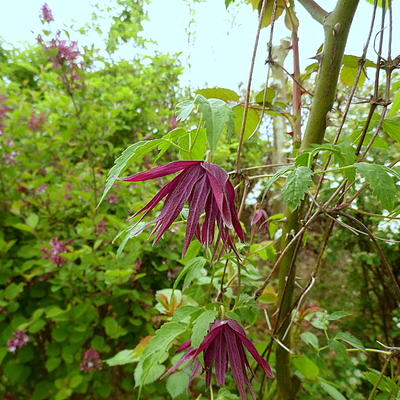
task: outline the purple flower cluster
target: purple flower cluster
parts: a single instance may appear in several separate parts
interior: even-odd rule
[[[6,125],[4,122],[7,117],[7,114],[11,109],[12,108],[3,103],[7,99],[6,96],[2,95],[0,95],[0,136],[2,136],[6,127]]]
[[[119,203],[119,198],[117,194],[111,194],[107,197],[107,201],[111,204],[115,204]]]
[[[40,17],[43,22],[49,22],[54,21],[54,17],[52,11],[48,5],[47,3],[44,3],[41,8],[41,13]]]
[[[11,353],[15,353],[19,348],[23,347],[28,343],[29,339],[29,337],[26,330],[19,330],[15,331],[11,339],[8,340],[7,345],[8,349]]]
[[[58,32],[57,37],[51,40],[49,45],[45,46],[49,50],[57,50],[57,53],[50,58],[55,68],[61,68],[65,66],[70,67],[73,71],[77,66],[78,68],[77,59],[80,55],[78,47],[78,43],[75,41],[69,41],[60,39],[60,32]],[[74,76],[79,74],[74,73]],[[74,79],[78,79],[76,76]]]
[[[39,130],[42,127],[46,120],[46,116],[44,113],[40,113],[40,114],[38,117],[35,112],[33,112],[28,122],[28,126],[31,131],[35,132]]]
[[[240,394],[243,400],[247,400],[247,389],[255,400],[255,397],[247,371],[253,372],[248,361],[245,349],[245,347],[259,365],[265,372],[268,377],[273,378],[274,375],[268,362],[263,359],[247,336],[242,326],[236,321],[232,319],[225,319],[221,320],[217,320],[212,324],[206,337],[197,349],[192,349],[190,341],[184,343],[178,351],[186,351],[181,360],[167,371],[162,377],[166,377],[176,370],[185,362],[190,361],[194,364],[193,366],[192,377],[196,375],[202,366],[197,358],[202,352],[204,355],[204,370],[206,373],[206,387],[210,387],[213,368],[215,372],[217,384],[222,387],[225,383],[226,374],[229,366],[230,367]]]
[[[229,179],[227,172],[219,166],[210,162],[196,161],[177,161],[121,179],[130,182],[145,181],[161,177],[181,171],[172,181],[162,187],[158,194],[146,205],[133,216],[144,212],[143,217],[153,210],[161,200],[165,199],[164,207],[156,219],[145,225],[142,229],[151,224],[155,224],[153,232],[158,232],[154,242],[158,241],[179,216],[186,202],[190,203],[185,240],[183,248],[183,254],[187,249],[194,236],[206,247],[210,246],[214,243],[216,226],[219,232],[216,241],[216,250],[222,241],[222,250],[230,248],[237,253],[230,231],[234,230],[240,239],[244,241],[244,233],[240,224],[235,204],[235,191]],[[201,216],[205,212],[204,220],[200,222]]]
[[[46,248],[42,248],[41,250],[44,254],[44,258],[47,258],[51,260],[59,267],[63,264],[69,260],[64,257],[60,256],[61,253],[66,253],[70,252],[68,248],[66,246],[70,243],[68,242],[64,242],[60,240],[56,237],[55,237],[51,239],[50,243],[52,247],[51,249]]]
[[[84,353],[83,360],[80,367],[82,371],[87,371],[85,372],[96,370],[102,370],[103,366],[103,363],[98,352],[95,350],[91,348],[90,348]]]
[[[3,158],[4,162],[8,165],[13,165],[15,162],[15,157],[21,153],[17,150],[12,150],[8,152],[5,152],[5,154],[3,154]],[[15,145],[14,141],[10,139],[6,142],[6,146],[7,148],[11,148]]]

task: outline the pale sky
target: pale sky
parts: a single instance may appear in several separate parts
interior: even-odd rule
[[[151,53],[155,48],[162,52],[182,53],[181,60],[185,68],[182,83],[196,88],[218,86],[237,89],[239,83],[247,80],[252,50],[257,24],[257,15],[249,5],[234,6],[226,11],[223,0],[210,0],[188,6],[189,0],[152,0],[148,10],[150,20],[145,23],[144,37],[155,40],[159,45],[150,45],[146,52]],[[24,41],[33,42],[42,27],[38,16],[43,0],[0,0],[0,36],[7,42],[14,44]],[[54,31],[70,25],[74,19],[76,26],[81,26],[90,20],[94,2],[89,0],[47,0],[56,20],[49,25]],[[297,13],[300,20],[300,51],[302,68],[312,62],[308,58],[314,55],[316,50],[323,42],[323,28],[311,18],[299,3]],[[372,7],[366,0],[361,0],[351,32],[346,54],[360,56],[369,26],[370,14]],[[263,30],[254,77],[254,88],[260,87],[264,81],[266,68],[264,62],[266,55],[266,44],[269,33],[269,28]],[[275,45],[282,38],[290,35],[281,18],[276,25],[274,39]],[[71,37],[81,43],[93,43],[100,48],[101,44],[96,34],[90,34],[86,39]],[[394,57],[400,53],[400,31],[397,27],[394,33],[393,51]],[[121,57],[128,58],[136,54],[138,50],[126,45],[120,53]],[[329,12],[335,3],[333,0],[322,0],[318,2]],[[189,44],[186,30],[193,32]],[[194,22],[189,27],[192,7]],[[286,66],[291,71],[290,55]],[[106,5],[110,2],[98,0],[99,4]],[[369,56],[375,61],[375,56],[372,51]],[[395,8],[394,16],[399,14]]]

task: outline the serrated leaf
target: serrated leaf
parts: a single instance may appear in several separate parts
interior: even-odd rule
[[[206,310],[194,321],[191,339],[192,345],[193,348],[197,348],[201,343],[206,335],[212,322],[214,322],[218,314],[218,312],[214,310]]]
[[[225,128],[230,131],[232,131],[234,114],[230,106],[222,100],[218,99],[208,99],[201,95],[197,95],[194,102],[199,105],[199,110],[202,115],[205,125],[207,134],[207,138],[211,151],[215,151],[220,137]]]
[[[267,193],[273,184],[288,172],[294,168],[293,166],[286,166],[277,170],[273,176],[269,178],[264,189],[264,193]]]
[[[168,377],[166,385],[167,390],[173,399],[174,398],[178,397],[180,395],[185,392],[189,385],[189,375],[184,371],[181,372],[172,374],[172,375]]]
[[[184,291],[199,274],[201,270],[205,265],[207,261],[204,257],[196,257],[189,261],[181,271],[175,281],[173,287],[174,291],[176,289],[180,281],[185,277],[182,289]]]
[[[360,340],[355,337],[349,333],[345,332],[339,332],[335,337],[336,340],[339,340],[344,342],[348,344],[354,348],[361,350],[364,350],[365,348]]]
[[[238,102],[240,98],[240,96],[234,91],[230,89],[217,87],[213,87],[215,88],[206,88],[197,90],[196,93],[208,98],[220,99],[226,102],[229,101]]]
[[[183,121],[187,119],[195,108],[195,104],[194,100],[184,100],[176,105],[176,109],[177,119],[181,121]]]
[[[303,342],[311,346],[315,349],[318,349],[319,347],[318,337],[316,335],[311,332],[303,332],[300,336]]]
[[[307,167],[301,166],[296,168],[288,175],[283,191],[283,198],[287,203],[290,209],[294,210],[300,205],[306,194],[310,188],[312,183],[312,170]]]
[[[320,381],[319,383],[322,389],[332,397],[333,399],[338,400],[346,400],[346,396],[345,398],[335,387],[331,385],[326,382]]]
[[[384,166],[377,164],[373,164],[362,162],[360,163],[356,163],[355,165],[360,175],[365,178],[366,181],[370,186],[374,194],[378,199],[381,203],[384,208],[390,211],[394,208],[395,199],[398,194],[397,188],[391,176],[386,171]]]
[[[377,384],[378,378],[380,381],[377,387],[380,390],[391,393],[395,393],[399,389],[395,382],[387,376],[382,376],[379,372],[372,370],[371,371],[364,373],[364,377],[373,385]]]
[[[156,140],[145,141],[141,141],[133,144],[123,151],[121,155],[115,160],[114,165],[110,170],[107,176],[105,188],[103,192],[102,196],[97,206],[99,206],[113,185],[114,183],[128,163],[136,160],[142,157],[149,152],[157,148],[163,141],[162,139],[154,139]]]

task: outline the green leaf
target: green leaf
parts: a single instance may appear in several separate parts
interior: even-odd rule
[[[307,167],[301,166],[296,168],[288,175],[283,192],[283,198],[287,203],[290,209],[294,210],[300,205],[306,194],[310,188],[312,183],[312,170]]]
[[[210,146],[211,151],[215,151],[217,144],[222,133],[226,128],[229,132],[233,130],[233,119],[234,115],[230,106],[222,100],[218,99],[207,99],[201,95],[197,95],[194,102],[199,105],[199,110],[203,117],[205,124],[208,142]]]
[[[126,330],[120,327],[116,319],[112,317],[106,317],[103,322],[104,327],[107,335],[108,336],[114,339],[116,339],[126,334],[127,332]]]
[[[358,68],[356,67],[343,66],[340,73],[340,78],[342,83],[346,85],[351,87],[354,85],[358,72]],[[364,71],[362,71],[357,85],[358,87],[362,87],[362,86],[365,81],[367,76],[366,75]]]
[[[178,120],[183,121],[187,119],[195,108],[195,104],[194,100],[184,100],[176,105],[176,109],[177,117]]]
[[[195,278],[199,277],[202,269],[205,265],[207,261],[204,257],[196,257],[189,261],[181,271],[175,281],[173,287],[174,291],[176,289],[180,281],[185,277],[182,289],[184,291],[188,287],[189,287],[192,282]]]
[[[98,204],[98,207],[104,199],[107,194],[122,171],[127,165],[128,163],[139,159],[149,152],[157,148],[163,141],[162,139],[154,139],[156,140],[145,141],[141,141],[133,144],[123,151],[121,155],[115,160],[114,165],[110,170],[107,176],[105,188],[101,198]]]
[[[185,392],[189,385],[189,375],[184,371],[181,372],[172,374],[172,375],[168,377],[166,385],[167,390],[173,399],[174,398],[178,397],[180,395]]]
[[[355,165],[360,175],[365,178],[366,182],[371,186],[373,192],[378,199],[381,203],[384,208],[390,211],[394,208],[395,199],[398,194],[397,188],[391,176],[386,171],[384,166],[376,164],[362,162],[360,163],[356,163]]]
[[[398,142],[400,142],[400,119],[398,116],[397,118],[387,119],[385,119],[382,125],[383,130],[393,139]]]
[[[272,23],[272,21],[274,13],[274,4],[275,4],[274,0],[267,0],[266,11],[265,9],[264,18],[262,23],[262,27],[266,27]],[[285,0],[277,0],[277,8],[275,14],[275,20],[277,20],[282,14],[286,7],[286,3]],[[261,0],[248,0],[248,2],[252,4],[254,9],[257,9],[260,14],[261,10],[261,9],[263,1]]]
[[[372,370],[371,371],[364,373],[364,377],[374,386],[377,382],[379,378],[381,380],[380,381],[377,387],[380,390],[391,393],[396,393],[399,389],[394,380],[390,379],[390,377],[386,376],[381,376],[380,372],[379,372]]]
[[[46,361],[45,366],[45,367],[49,373],[53,371],[59,366],[61,362],[61,358],[59,357],[53,357],[55,358],[50,358]]]
[[[12,283],[9,285],[8,285],[4,291],[4,297],[7,299],[12,300],[16,298],[23,290],[24,286],[24,283],[18,283],[20,284]]]
[[[288,172],[294,168],[293,166],[284,166],[286,167],[282,167],[276,171],[274,175],[268,180],[264,189],[264,193],[267,193],[273,184]]]
[[[345,317],[352,315],[348,313],[343,311],[337,311],[328,315],[328,319],[331,321],[338,320]]]
[[[34,229],[37,225],[39,221],[39,216],[37,214],[33,214],[33,213],[29,215],[26,220],[26,224],[30,226]]]
[[[293,358],[293,362],[295,366],[303,376],[307,379],[314,380],[318,377],[319,373],[319,369],[317,365],[305,355],[301,355]]]
[[[206,310],[194,321],[191,339],[193,348],[197,348],[201,343],[206,335],[212,322],[214,322],[218,314],[218,312],[214,310]]]
[[[246,125],[244,135],[244,140],[247,140],[255,132],[259,125],[260,119],[260,115],[256,110],[252,109],[248,109],[247,116]],[[244,113],[244,105],[237,105],[232,109],[234,114],[234,130],[235,134],[239,136],[241,131],[242,122]]]
[[[104,361],[110,366],[123,365],[131,363],[138,362],[141,356],[151,340],[152,336],[146,336],[140,340],[139,344],[133,349],[126,349],[119,352],[113,357]]]
[[[211,98],[218,99],[222,100],[226,102],[229,101],[238,102],[240,98],[240,96],[234,91],[230,89],[216,87],[214,88],[210,88],[200,89],[196,91],[196,94],[200,94],[206,98]]]
[[[311,332],[303,332],[300,336],[303,342],[307,344],[312,346],[314,349],[318,349],[319,348],[318,337],[314,334]]]
[[[334,387],[326,382],[320,381],[319,383],[322,389],[332,397],[333,399],[338,400],[346,400],[346,397],[345,397]]]
[[[255,102],[261,105],[263,104],[264,98],[264,92],[266,91],[265,97],[265,103],[272,103],[276,93],[274,89],[270,88],[266,88],[257,93],[255,97]]]
[[[339,340],[344,342],[348,344],[354,348],[361,350],[364,350],[365,348],[360,340],[355,337],[349,333],[345,332],[339,332],[335,337],[336,340]]]

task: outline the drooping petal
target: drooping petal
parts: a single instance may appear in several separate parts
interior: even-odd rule
[[[212,194],[210,193],[207,200],[205,207],[205,218],[202,226],[201,235],[201,241],[205,246],[209,246],[213,243],[214,239],[215,227],[218,209]]]
[[[164,207],[157,219],[157,224],[153,230],[153,232],[158,231],[157,236],[154,241],[155,244],[167,230],[179,215],[192,192],[194,186],[201,176],[201,169],[192,168],[191,170],[185,170],[182,174],[183,176],[176,187],[174,191],[169,194],[165,202]]]
[[[174,190],[177,185],[181,179],[182,178],[182,174],[180,174],[176,177],[170,182],[162,187],[160,191],[141,209],[135,213],[132,217],[132,218],[146,210],[148,211],[143,215],[143,217],[147,215],[153,209],[154,209],[161,200]]]
[[[142,172],[123,178],[117,178],[120,180],[132,182],[146,181],[171,174],[175,173],[201,163],[201,161],[175,161],[168,164],[151,169],[147,171]]]
[[[207,349],[204,350],[204,368],[206,372],[206,387],[209,387],[211,383],[212,371],[213,365],[216,359],[218,350],[216,346],[216,342],[221,335],[218,335],[213,342],[209,345]]]
[[[207,181],[206,182],[207,177],[203,175],[199,180],[197,184],[193,187],[192,194],[189,205],[189,213],[187,223],[185,240],[183,248],[183,254],[185,254],[193,237],[194,236],[199,225],[199,220],[202,213],[205,207],[206,202],[208,195],[209,189],[206,185]]]
[[[232,223],[235,230],[239,238],[243,241],[244,239],[244,233],[242,227],[238,218],[238,216],[235,205],[235,191],[233,186],[229,180],[226,184],[226,191],[230,208],[232,217]]]
[[[271,378],[273,378],[274,374],[268,362],[262,358],[253,344],[248,338],[243,328],[237,322],[232,319],[228,319],[228,324],[230,328],[237,332],[240,339],[243,344],[247,349],[260,366],[264,369],[265,373]]]
[[[216,339],[216,345],[218,353],[215,362],[215,366],[216,378],[218,385],[223,386],[225,385],[225,379],[228,365],[227,346],[224,335],[219,335]]]
[[[234,331],[228,328],[223,331],[227,345],[229,362],[231,367],[234,378],[240,394],[243,400],[247,400],[246,392],[246,388],[250,383],[248,379],[246,374],[246,370],[237,347],[236,343],[236,339]]]
[[[194,359],[195,358],[194,353],[195,355],[195,349],[189,349],[178,362],[164,373],[160,378],[161,379],[162,379],[168,376],[175,371],[183,364],[188,361],[190,361]]]

